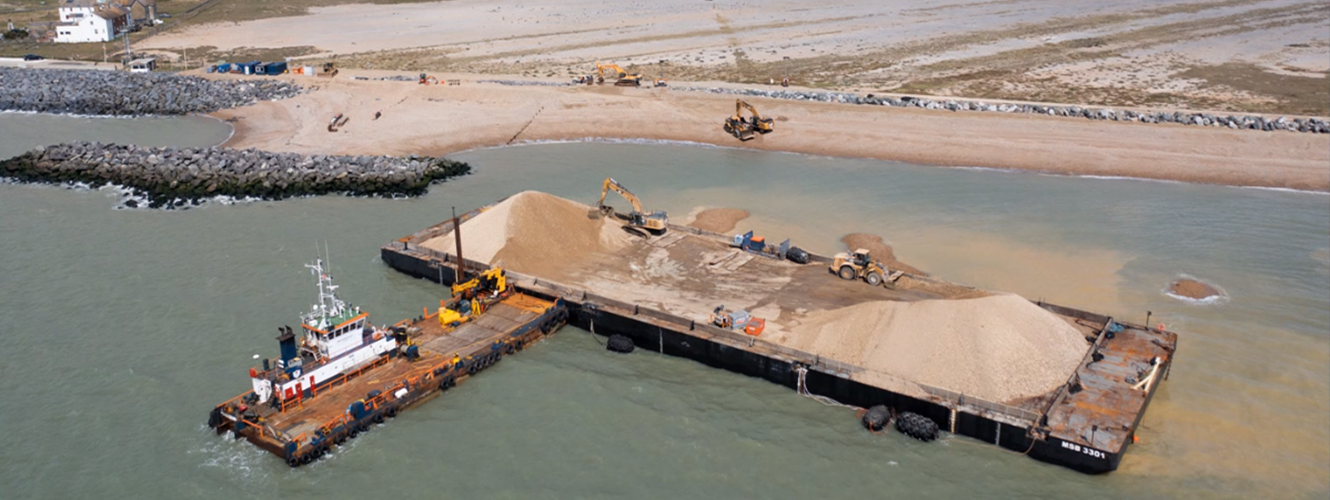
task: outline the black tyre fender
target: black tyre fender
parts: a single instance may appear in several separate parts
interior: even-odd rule
[[[862,423],[868,430],[876,432],[881,430],[888,425],[890,418],[890,411],[885,405],[877,405],[868,409],[864,414],[862,418]]]
[[[303,465],[309,464],[312,461],[311,454],[306,453],[308,454],[301,455],[299,459],[300,464]]]
[[[616,334],[610,336],[606,343],[607,350],[619,353],[631,353],[635,348],[635,346],[631,339],[625,336]]]
[[[353,439],[357,437],[360,433],[359,428],[357,427],[353,427],[347,434],[349,438]]]
[[[939,428],[936,422],[931,419],[921,416],[919,416],[919,420],[916,429],[920,435],[919,438],[925,441],[932,441],[938,438]]]
[[[515,353],[516,349],[514,345],[512,344],[507,344],[505,348],[505,353],[510,355]]]
[[[298,467],[302,464],[299,459],[295,457],[290,458],[285,461],[289,467],[294,468]]]
[[[378,413],[374,415],[373,420],[374,423],[379,424],[383,423],[385,419],[383,413]]]
[[[334,441],[339,446],[343,445],[347,439],[347,435],[346,434],[342,434],[337,437]]]
[[[853,280],[856,274],[854,270],[851,266],[846,265],[841,267],[838,271],[838,276],[843,279],[848,280]]]
[[[398,406],[392,406],[385,410],[385,413],[388,418],[395,418],[398,414]]]
[[[468,374],[470,374],[474,375],[477,371],[477,367],[475,362],[474,362],[468,366],[467,369]]]

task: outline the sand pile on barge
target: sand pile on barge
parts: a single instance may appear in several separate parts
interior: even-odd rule
[[[492,264],[502,261],[505,266],[521,272],[537,273],[556,269],[565,264],[582,260],[593,254],[613,252],[631,243],[633,236],[623,231],[621,224],[608,218],[596,218],[589,215],[594,211],[592,207],[537,191],[525,191],[508,198],[462,223],[463,256],[469,260],[486,262]],[[455,254],[455,239],[450,235],[429,240],[423,245],[438,251]]]
[[[905,302],[876,301],[810,314],[776,341],[781,344],[912,381],[943,388],[994,402],[1005,402],[1045,394],[1066,382],[1089,347],[1083,336],[1064,320],[1017,295],[1001,294],[976,299]]]

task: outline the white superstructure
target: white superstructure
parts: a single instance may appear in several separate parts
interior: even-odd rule
[[[263,404],[275,396],[282,400],[300,398],[320,384],[363,366],[398,347],[397,341],[390,332],[367,326],[368,313],[339,299],[336,294],[337,286],[333,284],[320,259],[306,266],[316,278],[318,301],[309,312],[301,316],[301,334],[296,342],[294,355],[287,359],[287,353],[277,363],[276,370],[253,373],[251,377],[255,393]]]

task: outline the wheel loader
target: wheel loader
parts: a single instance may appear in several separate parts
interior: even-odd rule
[[[891,271],[879,262],[875,262],[871,258],[869,250],[860,248],[850,253],[839,253],[834,256],[833,262],[829,267],[830,272],[837,274],[841,278],[847,280],[861,279],[871,286],[883,285],[894,289],[894,284],[904,273],[900,271]]]

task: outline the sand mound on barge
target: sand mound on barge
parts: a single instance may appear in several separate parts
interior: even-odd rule
[[[623,231],[622,224],[608,218],[591,217],[592,207],[537,191],[525,191],[508,198],[461,224],[463,255],[466,259],[493,264],[502,261],[506,267],[522,272],[537,273],[584,259],[593,254],[613,252],[631,243],[634,237]],[[455,243],[452,236],[433,238],[423,245],[441,252],[455,253]]]
[[[964,300],[931,300],[912,302],[868,302],[829,311],[812,312],[779,339],[778,343],[909,380],[996,402],[1005,402],[1045,394],[1066,382],[1089,347],[1083,335],[1064,320],[1017,295],[1001,294]]]

